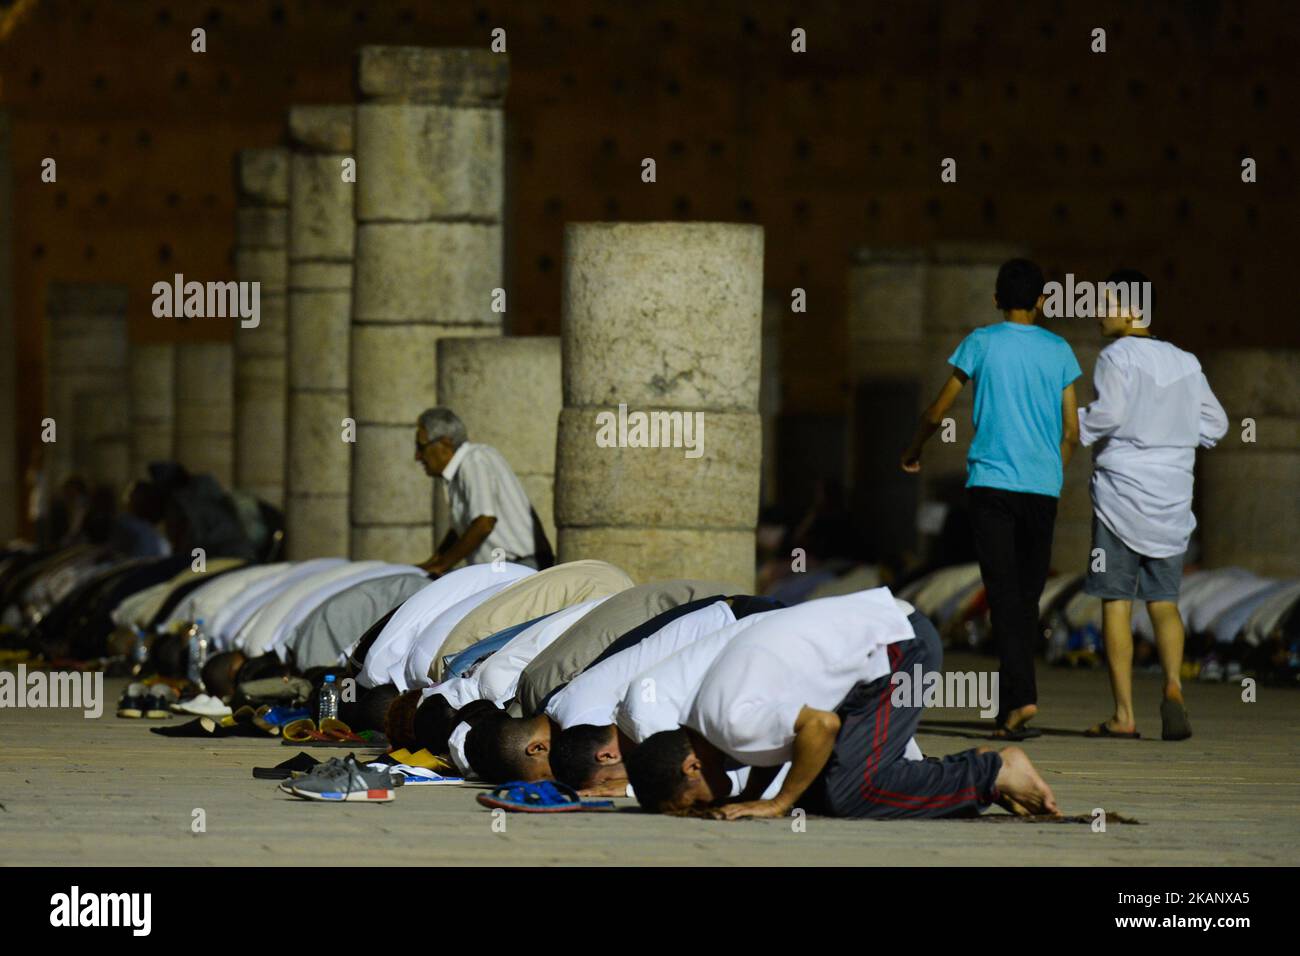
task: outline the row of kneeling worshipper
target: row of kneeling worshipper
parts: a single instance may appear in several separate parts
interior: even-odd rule
[[[1017,813],[1056,813],[1055,799],[1022,750],[981,748],[927,760],[914,739],[922,712],[921,695],[893,694],[892,676],[942,671],[942,646],[931,621],[881,586],[789,605],[714,581],[672,580],[638,585],[618,567],[593,559],[538,570],[510,563],[472,565],[432,579],[416,567],[338,558],[292,563],[209,562],[205,570],[173,569],[115,601],[104,656],[139,677],[180,690],[179,711],[206,715],[193,727],[155,727],[173,737],[239,734],[241,712],[250,733],[274,736],[313,712],[327,682],[344,689],[328,733],[358,749],[381,747],[391,755],[425,751],[444,757],[463,778],[500,786],[503,800],[516,795],[520,809],[561,796],[633,796],[647,810],[723,817],[784,816],[795,810],[858,818],[937,817],[977,813],[995,803]],[[324,739],[327,720],[302,739]]]

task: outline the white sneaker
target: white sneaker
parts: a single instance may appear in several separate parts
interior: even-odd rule
[[[1223,664],[1216,657],[1209,657],[1202,665],[1199,675],[1199,680],[1206,682],[1220,682],[1224,680],[1225,672]]]
[[[1234,660],[1228,663],[1226,669],[1226,680],[1230,682],[1234,682],[1239,680],[1242,674],[1242,666],[1238,661]]]
[[[205,694],[200,694],[195,697],[183,702],[172,705],[173,712],[216,718],[221,718],[232,714],[231,708],[219,699]]]

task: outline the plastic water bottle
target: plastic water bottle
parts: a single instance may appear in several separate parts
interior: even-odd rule
[[[318,695],[318,725],[327,718],[337,718],[338,713],[339,693],[335,675],[329,674],[325,678]]]
[[[196,619],[187,632],[189,656],[188,678],[195,684],[202,688],[202,670],[206,661],[208,649],[208,639],[203,629],[204,619]]]

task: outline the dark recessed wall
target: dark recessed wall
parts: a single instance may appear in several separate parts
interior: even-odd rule
[[[1028,242],[1051,271],[1096,275],[1123,261],[1148,270],[1160,284],[1162,333],[1191,347],[1300,345],[1294,310],[1300,43],[1291,2],[1068,3],[910,2],[640,2],[454,3],[317,0],[112,0],[45,0],[13,26],[0,49],[0,104],[14,115],[15,305],[20,337],[20,448],[33,444],[39,412],[43,295],[49,280],[117,281],[131,286],[132,334],[138,339],[214,335],[212,328],[166,324],[149,316],[150,285],[176,271],[204,279],[232,277],[233,209],[230,163],[236,149],[277,143],[288,105],[351,100],[352,53],[360,44],[486,45],[493,27],[506,28],[511,59],[508,246],[511,327],[518,334],[558,331],[563,223],[577,219],[714,219],[754,221],[767,227],[766,284],[773,290],[807,289],[809,312],[787,317],[783,334],[786,409],[796,414],[835,414],[847,407],[843,286],[848,255],[857,244],[980,237]],[[1259,184],[1242,185],[1239,162],[1248,154],[1259,163]],[[939,163],[947,155],[958,160],[958,184],[940,184]],[[40,160],[58,159],[59,183],[39,183]],[[190,53],[190,30],[208,29],[208,53]],[[1109,53],[1091,54],[1089,32],[1107,29]],[[809,53],[790,52],[790,29],[806,29]],[[658,183],[640,182],[642,158],[657,159]]]

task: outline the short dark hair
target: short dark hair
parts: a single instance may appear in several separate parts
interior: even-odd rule
[[[221,698],[227,698],[234,694],[236,687],[236,679],[244,662],[244,654],[236,649],[218,653],[207,660],[202,669],[201,676],[203,684],[208,694]]]
[[[163,633],[155,639],[150,650],[150,662],[155,672],[160,676],[177,678],[186,676],[188,661],[188,642],[183,633]]]
[[[442,694],[435,693],[422,701],[416,712],[414,722],[414,735],[417,745],[427,749],[436,754],[445,754],[449,752],[449,736],[459,722],[458,712]]]
[[[465,754],[474,772],[488,783],[500,784],[519,780],[522,776],[519,755],[526,744],[527,734],[525,721],[502,712],[485,718],[471,728],[465,739]]]
[[[680,729],[671,731],[663,731],[650,736],[625,757],[628,779],[642,808],[651,812],[659,812],[676,797],[686,779],[681,766],[693,748],[686,730]]]
[[[1155,287],[1147,275],[1139,270],[1130,268],[1117,268],[1110,273],[1105,281],[1109,283],[1121,283],[1126,285],[1135,284],[1149,283],[1150,293],[1148,301],[1141,304],[1140,312],[1144,317],[1149,317],[1149,312],[1154,311]],[[1131,310],[1137,303],[1129,302]]]
[[[294,670],[291,664],[286,661],[282,661],[273,651],[247,660],[238,672],[237,681],[241,683],[267,678],[293,676]]]
[[[383,731],[385,727],[385,719],[390,705],[400,694],[395,685],[387,684],[362,690],[353,708],[349,708],[351,718],[348,722],[353,730],[362,730]]]
[[[1042,270],[1036,263],[1024,258],[1015,258],[1003,263],[998,272],[995,291],[998,308],[1003,311],[1016,310],[1031,310],[1035,308],[1039,297],[1044,294],[1045,279]]]
[[[591,785],[599,767],[596,757],[597,752],[608,743],[612,730],[610,725],[579,724],[565,729],[553,736],[550,758],[552,772],[557,780],[579,790]]]

